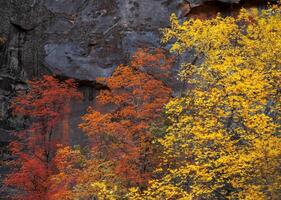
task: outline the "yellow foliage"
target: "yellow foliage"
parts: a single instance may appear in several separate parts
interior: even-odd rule
[[[91,184],[92,187],[95,191],[96,189],[97,194],[97,198],[99,199],[108,200],[114,200],[118,198],[117,192],[118,190],[117,191],[117,186],[112,187],[107,184],[104,182],[95,182]]]
[[[182,97],[174,98],[166,107],[166,114],[170,124],[164,137],[157,141],[164,147],[163,160],[157,172],[161,177],[150,182],[149,188],[143,192],[133,187],[129,195],[130,199],[247,199],[251,200],[268,199],[280,199],[281,193],[281,148],[280,121],[281,41],[281,20],[280,7],[275,6],[261,12],[256,9],[248,10],[242,10],[238,18],[228,17],[224,18],[219,16],[208,20],[191,19],[180,24],[175,15],[171,15],[171,27],[163,30],[164,35],[163,42],[176,41],[172,44],[171,51],[181,54],[193,48],[198,63],[184,63],[179,73],[181,80],[185,81],[188,87]]]
[[[0,37],[0,45],[5,43],[6,42],[6,38],[2,37]]]

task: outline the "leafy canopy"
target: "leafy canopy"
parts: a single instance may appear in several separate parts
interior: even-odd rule
[[[130,199],[137,199],[276,199],[280,199],[281,181],[280,165],[281,161],[280,108],[281,54],[281,15],[279,6],[274,6],[260,12],[255,9],[247,11],[242,9],[238,18],[217,16],[216,18],[207,20],[191,19],[180,24],[175,15],[171,15],[171,27],[163,30],[164,35],[163,42],[173,41],[171,51],[181,54],[192,48],[195,52],[195,61],[191,63],[184,63],[179,73],[181,80],[185,82],[188,87],[182,97],[172,99],[166,106],[166,114],[170,124],[164,137],[158,140],[164,148],[163,157],[164,161],[156,172],[160,178],[151,181],[148,189],[142,192],[135,188],[131,190]]]
[[[162,107],[168,102],[171,93],[171,89],[165,85],[163,81],[159,80],[163,75],[163,70],[167,70],[171,65],[172,60],[165,57],[164,51],[156,50],[151,52],[148,50],[138,50],[134,55],[130,65],[126,66],[122,65],[118,66],[111,77],[98,80],[105,83],[109,89],[101,91],[97,98],[97,104],[96,108],[89,108],[88,113],[82,117],[83,122],[80,126],[85,133],[92,139],[95,152],[98,157],[114,162],[116,175],[120,177],[128,184],[145,184],[150,177],[153,166],[157,163],[154,154],[155,152],[151,143],[153,137],[150,130],[150,125],[153,123],[161,124]],[[104,112],[99,111],[98,105],[102,107],[106,106],[111,108]]]
[[[29,81],[29,91],[22,91],[12,100],[12,109],[15,115],[22,117],[29,120],[29,122],[24,130],[16,132],[17,140],[10,142],[10,149],[15,159],[12,164],[13,170],[5,179],[5,185],[18,189],[19,193],[12,196],[17,199],[32,199],[37,200],[48,199],[47,195],[48,187],[48,178],[53,172],[53,156],[56,150],[56,145],[60,141],[54,137],[54,132],[60,121],[64,119],[70,112],[70,101],[81,99],[81,95],[77,90],[77,86],[73,80],[60,81],[52,76],[43,76],[42,79]]]

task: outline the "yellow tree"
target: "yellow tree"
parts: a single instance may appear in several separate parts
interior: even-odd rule
[[[223,18],[219,16],[215,18],[204,21],[197,19],[191,19],[180,24],[174,14],[171,18],[171,27],[163,30],[164,34],[163,42],[174,41],[171,50],[180,54],[190,49],[195,49],[195,61],[191,63],[184,63],[179,74],[188,87],[183,96],[171,100],[166,107],[166,112],[169,124],[166,135],[157,141],[164,147],[163,157],[164,161],[156,172],[160,178],[151,181],[148,189],[142,192],[134,188],[128,196],[132,199],[259,199],[280,199],[281,193],[281,150],[280,119],[281,41],[281,15],[279,6],[273,6],[268,9],[261,11],[254,9],[248,11],[242,10],[237,18],[229,17]]]

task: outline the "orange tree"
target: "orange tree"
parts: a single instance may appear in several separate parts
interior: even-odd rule
[[[121,196],[125,193],[126,188],[122,187],[120,179],[113,172],[113,163],[109,161],[105,161],[104,159],[100,159],[95,157],[90,150],[84,149],[77,146],[76,147],[62,146],[58,150],[54,159],[54,163],[59,172],[49,177],[49,186],[48,200],[56,200],[91,199],[115,199]]]
[[[83,116],[83,122],[80,126],[83,130],[93,141],[93,152],[99,158],[112,162],[114,166],[114,172],[119,177],[127,184],[137,184],[144,185],[149,179],[153,168],[157,163],[157,159],[155,155],[155,150],[151,144],[153,136],[151,132],[151,125],[160,126],[163,105],[167,103],[171,94],[171,89],[160,80],[169,70],[173,62],[173,58],[168,58],[162,50],[157,49],[152,51],[146,50],[138,50],[133,57],[130,65],[126,66],[122,65],[118,66],[111,77],[99,80],[107,85],[109,89],[101,91],[97,98],[97,107],[92,107],[88,109],[88,113]],[[97,108],[101,106],[111,107],[105,112],[100,112]]]
[[[6,178],[5,183],[7,185],[18,189],[20,194],[13,196],[17,199],[30,199],[41,200],[47,198],[46,194],[48,189],[47,185],[49,176],[52,172],[53,168],[52,163],[52,159],[56,149],[57,139],[55,139],[54,132],[58,124],[64,117],[70,113],[70,101],[76,99],[80,99],[81,95],[77,90],[76,85],[73,80],[60,81],[51,76],[43,76],[42,80],[37,80],[29,81],[30,90],[27,92],[21,92],[12,100],[12,107],[14,114],[19,116],[24,117],[30,121],[30,126],[25,130],[17,132],[18,140],[10,143],[12,153],[17,157],[13,163],[15,170]]]

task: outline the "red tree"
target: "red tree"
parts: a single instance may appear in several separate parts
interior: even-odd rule
[[[10,143],[12,153],[17,157],[14,162],[15,166],[15,171],[8,176],[5,181],[5,185],[14,187],[19,189],[19,194],[14,196],[15,199],[42,200],[47,199],[48,183],[48,176],[53,172],[52,159],[56,150],[56,146],[59,142],[58,137],[56,139],[54,134],[58,124],[70,113],[70,104],[72,100],[79,99],[81,98],[81,94],[77,91],[77,87],[73,80],[60,81],[51,76],[43,76],[42,80],[37,80],[29,81],[30,90],[27,92],[22,92],[12,100],[12,108],[15,115],[24,117],[30,121],[30,126],[26,129],[16,133],[18,140]]]
[[[171,58],[167,58],[162,50],[157,49],[153,52],[146,50],[138,50],[134,56],[130,66],[119,65],[113,74],[110,78],[98,80],[104,82],[110,89],[101,91],[97,98],[97,104],[104,106],[112,106],[111,110],[107,112],[100,112],[94,108],[89,108],[88,113],[82,117],[84,121],[80,126],[93,140],[93,148],[96,155],[111,161],[115,162],[115,173],[129,184],[144,184],[149,180],[153,166],[157,163],[151,143],[153,137],[150,128],[152,124],[159,125],[162,113],[162,106],[167,103],[171,94],[171,89],[164,84],[160,79],[164,75],[168,73],[173,61]]]

